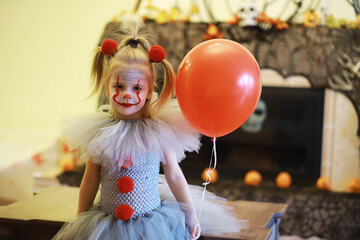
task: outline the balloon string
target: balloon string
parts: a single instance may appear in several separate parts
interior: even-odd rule
[[[210,174],[216,169],[217,161],[216,143],[216,137],[213,138],[212,139],[213,143],[213,147],[210,159],[209,167],[208,169],[205,173],[207,177],[206,176],[206,180],[203,184],[204,187],[203,190],[202,196],[201,203],[199,211],[199,215],[198,218],[200,222],[203,203],[205,198],[206,190],[207,185],[211,182],[211,178]],[[213,158],[214,160],[214,165],[212,168]]]

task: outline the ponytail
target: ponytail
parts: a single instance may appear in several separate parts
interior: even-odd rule
[[[90,97],[94,96],[97,92],[98,93],[102,86],[103,68],[104,61],[105,57],[103,53],[99,47],[96,51],[97,51],[93,60],[91,72],[91,77],[92,81],[93,89],[90,95]]]
[[[166,107],[169,103],[174,96],[175,98],[175,73],[173,68],[170,63],[166,60],[165,59],[161,61],[164,71],[164,81],[162,89],[158,98],[153,104],[152,109],[153,114],[157,115],[161,113]]]

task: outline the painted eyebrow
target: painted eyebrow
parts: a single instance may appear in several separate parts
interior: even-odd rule
[[[133,87],[138,87],[143,88],[145,85],[138,82],[134,83],[129,84]],[[112,84],[112,85],[116,86],[119,85],[123,85],[127,83],[118,82],[117,80],[114,80]]]

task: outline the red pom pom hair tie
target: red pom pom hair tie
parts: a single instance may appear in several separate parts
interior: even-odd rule
[[[152,46],[149,52],[149,56],[152,61],[155,62],[161,62],[165,57],[165,52],[164,48],[159,45],[155,45],[153,46]]]
[[[103,41],[101,45],[101,49],[104,55],[109,56],[113,56],[117,51],[117,42],[111,39],[107,39]]]

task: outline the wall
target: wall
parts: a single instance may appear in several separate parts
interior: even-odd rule
[[[89,74],[92,52],[98,41],[104,26],[110,19],[122,10],[132,9],[135,4],[135,0],[130,1],[122,0],[107,0],[103,1],[87,0],[55,0],[51,1],[41,0],[26,1],[22,0],[14,0],[10,1],[0,1],[0,30],[1,34],[0,43],[0,60],[1,86],[0,90],[1,102],[0,129],[58,129],[58,123],[69,115],[94,111],[96,105],[94,99],[88,100],[86,99],[90,91]],[[328,0],[328,11],[334,13],[335,17],[353,19],[355,18],[353,11],[345,1]],[[223,1],[213,0],[211,4],[216,5],[217,10],[214,14],[220,19],[228,19],[229,13]],[[276,17],[278,9],[281,9],[284,4],[285,0],[279,0],[269,7],[270,16]],[[153,0],[154,4],[165,7],[175,1]],[[231,0],[230,3],[233,9],[238,9],[239,1]],[[181,1],[182,6],[186,8],[189,1]],[[257,1],[259,6],[264,1]],[[202,9],[202,16],[206,15]],[[311,0],[305,0],[306,4]],[[291,12],[291,8],[286,11]]]
[[[0,128],[19,128],[54,129],[58,128],[59,121],[74,113],[90,112],[95,110],[95,99],[86,100],[90,91],[89,76],[92,53],[101,35],[104,25],[121,9],[125,9],[130,7],[125,0],[121,1],[110,0],[104,1],[72,0],[57,0],[53,1],[41,0],[29,1],[14,0],[10,1],[0,1],[0,31],[2,36],[0,40],[0,58],[1,86],[0,90],[1,106]]]

